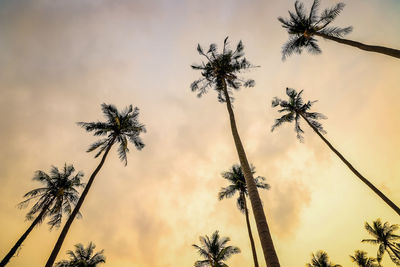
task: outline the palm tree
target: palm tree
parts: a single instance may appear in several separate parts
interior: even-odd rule
[[[201,257],[205,258],[205,260],[200,260],[195,262],[194,267],[203,267],[207,266],[214,267],[229,267],[224,262],[234,254],[237,254],[241,252],[239,248],[234,246],[225,246],[230,241],[230,237],[224,237],[220,238],[218,230],[212,234],[211,239],[206,235],[205,237],[201,236],[199,239],[201,244],[199,246],[195,244],[191,245],[196,248]]]
[[[94,156],[97,157],[103,154],[102,158],[99,164],[92,174],[75,208],[71,214],[63,228],[61,233],[46,264],[46,267],[52,267],[70,227],[82,204],[97,174],[103,165],[111,148],[115,143],[119,144],[118,151],[119,157],[127,166],[128,140],[133,143],[138,150],[141,150],[144,146],[144,144],[139,136],[141,132],[145,132],[145,127],[138,122],[139,109],[131,105],[120,113],[114,105],[101,104],[102,110],[106,118],[106,122],[78,122],[79,125],[89,132],[94,132],[94,136],[106,136],[106,137],[92,144],[86,152],[91,152],[98,149],[98,153]]]
[[[356,263],[359,267],[379,267],[379,264],[377,263],[377,259],[369,257],[367,257],[367,253],[364,251],[356,250],[354,256],[350,255],[351,260]]]
[[[352,31],[352,27],[347,27],[343,28],[337,27],[328,27],[333,20],[338,16],[343,9],[345,5],[344,3],[337,3],[334,7],[324,10],[318,17],[317,13],[319,5],[319,0],[314,0],[314,1],[309,14],[307,16],[304,4],[298,1],[295,2],[295,12],[289,11],[290,19],[285,19],[279,16],[278,20],[282,23],[282,27],[287,29],[289,35],[289,39],[282,48],[282,60],[294,53],[300,54],[305,47],[310,53],[317,54],[321,53],[321,50],[317,43],[315,36],[334,41],[361,49],[367,51],[379,53],[391,56],[396,58],[400,58],[400,50],[379,46],[365,44],[355,41],[341,38]]]
[[[232,197],[236,192],[240,195],[237,199],[237,206],[239,210],[245,214],[248,232],[252,251],[254,263],[255,267],[259,267],[258,263],[254,241],[252,234],[249,218],[247,205],[246,196],[248,196],[248,192],[245,179],[240,165],[236,164],[235,163],[229,171],[222,173],[222,177],[227,180],[231,183],[230,185],[221,189],[218,195],[219,200]],[[266,189],[270,188],[269,184],[264,183],[265,178],[260,176],[255,178],[255,183],[258,188]],[[255,170],[254,166],[251,166],[251,170],[253,175],[255,174]]]
[[[63,260],[55,264],[55,267],[95,267],[102,263],[105,263],[104,250],[102,250],[93,254],[93,252],[96,246],[91,241],[86,249],[81,243],[75,245],[75,254],[72,250],[66,251],[70,258],[69,260]]]
[[[40,224],[48,217],[50,218],[48,222],[50,229],[59,227],[64,213],[69,214],[71,213],[71,207],[76,204],[79,197],[79,194],[76,188],[85,186],[81,183],[81,179],[84,173],[80,172],[74,174],[75,170],[73,166],[65,164],[61,172],[57,167],[51,166],[50,175],[41,170],[37,170],[32,180],[40,182],[44,185],[28,192],[24,195],[25,200],[17,205],[21,208],[27,207],[32,200],[37,200],[26,216],[26,220],[34,220],[29,227],[10,250],[0,263],[0,266],[5,266],[10,260],[36,225]]]
[[[332,263],[333,262],[329,262],[329,257],[326,252],[319,250],[316,254],[312,254],[312,258],[311,263],[306,264],[306,267],[341,267],[341,265]]]
[[[279,112],[288,112],[274,122],[276,123],[272,127],[271,131],[272,131],[283,123],[288,122],[295,122],[295,130],[297,134],[297,138],[301,141],[303,140],[302,134],[304,133],[300,126],[299,118],[303,118],[306,122],[313,130],[325,143],[342,161],[355,175],[373,191],[400,216],[400,208],[396,205],[378,189],[368,180],[362,175],[346,160],[342,154],[340,154],[322,134],[326,133],[323,129],[322,125],[316,120],[321,119],[325,119],[326,117],[319,113],[309,111],[312,106],[316,101],[309,101],[305,104],[301,96],[303,90],[298,93],[293,89],[287,87],[286,93],[289,97],[288,102],[275,97],[272,102],[272,107],[280,106]]]
[[[228,46],[228,36],[224,41],[222,53],[217,52],[217,48],[215,44],[211,44],[207,52],[204,52],[203,48],[199,45],[197,47],[197,52],[207,60],[198,65],[194,63],[191,67],[196,70],[200,70],[202,77],[191,84],[191,90],[198,93],[198,98],[206,93],[209,88],[213,88],[217,93],[219,102],[226,104],[229,115],[231,130],[243,173],[244,174],[251,204],[257,227],[265,259],[268,267],[276,267],[280,266],[273,242],[262,205],[246,154],[239,135],[231,102],[233,101],[232,95],[232,91],[240,89],[241,86],[250,87],[254,86],[254,80],[244,80],[238,77],[241,72],[248,70],[254,66],[244,58],[244,47],[241,40],[237,45],[235,50],[231,50]]]
[[[385,250],[389,255],[391,259],[396,265],[400,265],[400,251],[394,242],[395,241],[400,239],[399,235],[394,234],[394,230],[395,231],[399,229],[399,225],[391,225],[386,221],[383,225],[380,219],[376,219],[378,220],[373,221],[372,226],[366,222],[365,224],[365,228],[369,234],[373,236],[373,239],[364,239],[361,241],[374,244],[379,245],[377,254],[377,258],[378,262],[381,262]]]

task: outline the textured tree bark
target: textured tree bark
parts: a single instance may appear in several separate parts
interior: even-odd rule
[[[370,45],[364,44],[359,42],[341,38],[336,37],[327,35],[325,34],[316,32],[314,35],[322,37],[329,40],[335,41],[339,43],[344,44],[358,48],[365,51],[374,52],[390,56],[397,58],[400,58],[400,50],[381,46]]]
[[[300,114],[302,117],[307,123],[328,146],[342,161],[359,179],[363,182],[374,192],[388,205],[399,215],[400,215],[400,208],[395,204],[370,182],[362,175],[345,159],[343,155],[336,150],[330,143],[309,121],[303,114]]]
[[[245,212],[247,227],[250,241],[252,252],[254,262],[254,266],[257,267],[259,267],[258,262],[256,250],[254,240],[252,234],[249,217],[248,212],[248,210],[245,196],[241,193],[240,197],[242,198],[245,208]]]
[[[103,156],[99,164],[95,170],[92,174],[83,192],[78,201],[78,202],[63,228],[61,233],[45,266],[46,267],[52,267],[55,261],[60,250],[64,240],[72,223],[74,219],[78,213],[80,208],[82,205],[84,200],[87,195],[92,184],[97,174],[100,170],[103,165],[108,154],[113,144],[114,144],[115,138],[110,142],[110,144],[105,151]]]
[[[265,260],[268,267],[281,267],[276,253],[263,208],[253,176],[237,129],[234,115],[229,96],[227,89],[226,81],[223,79],[223,89],[226,100],[227,108],[229,115],[231,128],[234,141],[237,151],[243,173],[245,178],[249,196],[252,207],[253,213],[255,218],[256,224],[262,247]]]
[[[3,259],[0,263],[0,267],[2,267],[6,265],[10,260],[16,252],[23,242],[34,228],[43,218],[47,210],[53,201],[55,199],[53,199],[46,205],[30,226],[25,232],[18,240],[8,253]]]

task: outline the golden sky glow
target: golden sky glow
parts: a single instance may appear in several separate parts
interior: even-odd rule
[[[66,258],[65,251],[73,248],[73,244],[94,242],[98,249],[104,249],[107,262],[103,266],[124,267],[153,267],[191,266],[199,258],[191,244],[198,243],[199,235],[210,234],[217,229],[243,251],[226,262],[231,266],[252,266],[252,259],[244,217],[236,208],[235,199],[218,202],[216,193],[226,184],[219,174],[238,162],[230,130],[226,107],[218,102],[213,90],[199,100],[188,87],[200,74],[190,69],[190,64],[201,61],[195,49],[197,42],[207,47],[212,41],[220,45],[228,35],[233,46],[240,40],[244,41],[246,57],[254,64],[262,66],[245,75],[255,79],[256,87],[236,92],[234,105],[239,131],[249,159],[256,166],[257,174],[265,177],[272,190],[260,192],[282,267],[303,266],[318,249],[326,250],[335,263],[351,266],[349,255],[359,248],[375,256],[377,247],[359,242],[369,236],[363,227],[365,221],[370,222],[378,217],[393,224],[400,223],[399,217],[357,179],[304,123],[305,144],[298,143],[292,125],[285,125],[271,133],[270,128],[278,114],[270,107],[273,96],[285,97],[285,86],[304,90],[304,99],[319,100],[313,109],[329,117],[323,122],[329,140],[362,173],[396,203],[400,205],[400,116],[400,64],[396,59],[321,40],[322,55],[294,55],[282,63],[280,49],[288,37],[276,18],[287,15],[287,10],[293,8],[293,0],[275,1],[210,1],[132,1],[124,0],[0,1],[0,149],[0,258],[4,255],[29,225],[24,220],[25,211],[15,208],[24,193],[40,185],[31,181],[34,171],[70,163],[85,173],[85,181],[99,161],[84,151],[96,139],[76,126],[75,122],[101,120],[100,103],[111,103],[120,108],[130,104],[140,108],[140,120],[149,131],[142,136],[146,146],[140,153],[132,147],[125,168],[113,150],[90,191],[81,210],[84,218],[74,222],[57,259]],[[339,26],[353,25],[354,29],[348,39],[400,48],[400,3],[396,0],[347,0],[345,9],[334,23]],[[24,243],[18,257],[12,259],[9,267],[44,266],[60,230],[49,231],[44,224],[34,230]],[[265,266],[258,238],[255,236],[261,266]],[[321,7],[326,7],[337,1],[324,0]],[[393,266],[386,254],[383,266]],[[251,214],[254,234],[256,228]],[[307,9],[312,1],[306,0]]]

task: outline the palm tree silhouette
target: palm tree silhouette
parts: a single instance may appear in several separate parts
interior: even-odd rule
[[[102,250],[93,254],[94,250],[96,246],[91,241],[86,249],[81,243],[75,245],[75,252],[71,251],[72,250],[66,251],[70,258],[69,260],[63,260],[55,264],[55,267],[95,267],[102,263],[105,263],[104,250]]]
[[[46,217],[50,218],[48,222],[51,230],[54,227],[58,228],[60,225],[63,213],[70,214],[71,212],[71,207],[76,204],[79,197],[79,194],[76,188],[85,186],[81,182],[81,178],[83,177],[83,173],[79,172],[74,174],[75,170],[73,166],[65,164],[63,169],[60,171],[56,166],[51,166],[50,175],[41,170],[37,170],[32,180],[40,182],[44,185],[28,192],[24,195],[25,200],[18,204],[19,208],[26,208],[32,200],[37,200],[26,216],[26,220],[34,220],[29,227],[10,250],[0,263],[0,266],[5,266],[10,260],[36,225],[38,225],[44,221]]]
[[[103,165],[111,148],[115,143],[119,144],[118,151],[119,157],[127,166],[128,140],[135,145],[138,150],[141,150],[144,146],[144,144],[139,136],[141,132],[145,132],[145,127],[138,122],[139,109],[131,105],[120,113],[114,105],[101,104],[101,107],[107,122],[79,122],[78,125],[79,125],[89,132],[94,132],[94,136],[106,136],[106,137],[92,144],[86,152],[91,152],[98,149],[98,153],[94,156],[97,157],[103,154],[102,158],[99,164],[92,174],[75,208],[71,214],[63,228],[61,233],[46,264],[46,267],[52,267],[68,231],[84,200],[97,174]]]
[[[210,238],[206,235],[205,237],[201,236],[199,238],[200,242],[200,246],[193,244],[192,247],[196,248],[201,257],[206,260],[200,260],[195,262],[194,267],[203,267],[207,266],[214,267],[229,267],[224,262],[234,254],[240,253],[240,248],[233,246],[226,246],[230,239],[229,237],[224,237],[220,238],[218,231],[215,231]]]
[[[391,259],[396,265],[400,265],[400,251],[394,242],[399,239],[400,239],[399,235],[394,234],[394,230],[395,231],[399,229],[399,225],[391,225],[386,221],[383,225],[380,219],[376,219],[378,220],[373,221],[372,226],[367,222],[365,224],[365,228],[369,234],[373,236],[373,239],[363,239],[362,242],[371,243],[380,246],[378,247],[377,258],[378,262],[381,262],[385,250],[389,255]]]
[[[356,250],[354,256],[350,255],[351,260],[356,263],[359,267],[379,267],[379,264],[377,263],[377,259],[369,257],[368,257],[366,252],[364,251]]]
[[[230,121],[231,129],[234,141],[247,186],[250,200],[266,262],[268,267],[276,267],[280,266],[269,229],[263,208],[245,151],[238,132],[232,105],[232,91],[240,89],[241,86],[250,87],[254,86],[254,80],[244,80],[238,77],[239,74],[251,68],[255,67],[244,58],[244,47],[241,40],[237,45],[235,50],[231,50],[228,46],[228,36],[224,41],[223,48],[221,53],[217,52],[217,48],[215,44],[211,44],[207,52],[204,52],[203,48],[199,45],[197,47],[197,52],[207,60],[199,64],[193,64],[191,67],[196,70],[200,70],[202,77],[191,84],[191,91],[196,92],[199,98],[206,93],[209,88],[214,89],[217,93],[219,102],[226,103]]]
[[[326,252],[322,251],[318,251],[316,254],[312,254],[312,258],[311,263],[306,264],[306,267],[341,267],[341,265],[337,264],[335,264],[329,261],[329,257]]]
[[[295,2],[295,12],[289,11],[290,19],[285,19],[279,16],[278,20],[282,23],[282,27],[287,29],[289,35],[289,39],[282,48],[282,60],[294,53],[300,54],[305,47],[310,53],[317,54],[321,53],[321,50],[317,43],[317,39],[313,38],[316,36],[351,46],[367,51],[379,53],[391,56],[396,58],[400,58],[400,50],[381,46],[369,45],[351,40],[341,38],[352,31],[352,27],[347,27],[343,28],[337,27],[328,27],[333,20],[338,16],[343,9],[345,5],[344,3],[337,3],[334,7],[324,10],[321,15],[317,15],[319,4],[319,0],[314,0],[308,16],[304,7],[304,4],[298,1]]]
[[[272,102],[272,107],[280,106],[279,112],[287,112],[286,114],[276,120],[271,130],[272,132],[277,127],[286,122],[295,122],[295,130],[297,134],[297,138],[301,141],[303,140],[302,134],[304,133],[300,126],[299,118],[303,118],[306,122],[325,143],[342,161],[355,175],[373,191],[400,216],[400,208],[396,205],[378,189],[368,180],[362,175],[346,160],[342,154],[340,154],[322,134],[326,133],[323,129],[322,125],[316,120],[321,119],[325,119],[325,116],[316,112],[309,112],[310,109],[316,101],[309,101],[305,103],[301,97],[302,91],[298,93],[293,89],[287,87],[286,92],[289,98],[288,102],[275,97]]]
[[[230,182],[229,186],[221,188],[221,189],[218,195],[219,201],[225,198],[229,198],[233,196],[237,193],[240,195],[237,199],[237,206],[239,210],[245,214],[248,232],[251,246],[254,263],[255,267],[259,267],[258,263],[256,251],[251,229],[248,212],[246,197],[248,196],[248,192],[245,179],[240,165],[236,164],[235,163],[229,171],[222,173],[222,177]],[[259,176],[254,179],[255,183],[258,188],[266,189],[270,188],[269,184],[264,183],[265,178],[260,176]],[[254,166],[251,166],[251,170],[253,175],[255,174],[255,170]]]

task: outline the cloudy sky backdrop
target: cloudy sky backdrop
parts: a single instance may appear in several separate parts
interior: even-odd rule
[[[287,16],[287,9],[293,9],[293,0],[276,1],[254,0],[249,1],[107,0],[41,0],[37,1],[5,0],[0,2],[0,149],[0,258],[4,255],[29,225],[24,219],[25,211],[15,208],[24,193],[40,185],[30,180],[36,170],[49,171],[51,165],[62,166],[66,161],[85,173],[85,181],[98,163],[85,149],[96,139],[76,126],[75,122],[101,120],[100,103],[112,103],[121,108],[131,104],[140,108],[140,120],[149,130],[143,137],[146,147],[140,152],[132,148],[125,168],[113,150],[95,182],[81,210],[83,218],[74,222],[57,259],[67,258],[64,252],[80,242],[86,244],[91,241],[105,251],[108,267],[154,267],[191,266],[199,258],[191,244],[198,243],[198,237],[218,230],[243,250],[228,261],[229,266],[252,266],[252,259],[244,217],[236,208],[235,199],[218,201],[217,193],[226,183],[220,174],[238,161],[231,134],[226,107],[218,102],[213,91],[199,100],[188,88],[200,74],[190,69],[190,64],[201,61],[195,49],[198,42],[207,47],[212,41],[220,45],[228,35],[233,47],[240,39],[244,43],[246,56],[253,64],[262,66],[245,75],[256,80],[256,87],[237,92],[234,104],[239,130],[250,161],[256,166],[257,174],[265,177],[272,190],[260,192],[281,265],[285,267],[303,266],[310,258],[311,253],[321,249],[326,250],[335,263],[350,266],[349,256],[357,249],[368,251],[371,256],[376,255],[376,246],[360,243],[361,239],[369,237],[362,225],[377,218],[393,223],[400,223],[398,216],[360,182],[304,123],[305,143],[297,142],[292,125],[286,125],[271,134],[270,128],[278,114],[270,107],[273,96],[285,97],[285,86],[304,90],[304,99],[317,100],[315,110],[329,117],[323,123],[329,140],[368,178],[395,202],[400,204],[400,120],[399,61],[390,57],[366,52],[328,41],[319,41],[324,54],[293,56],[282,63],[280,49],[288,36],[277,20],[277,16]],[[339,26],[355,26],[348,38],[400,49],[400,2],[396,0],[345,1],[345,9],[334,23]],[[44,266],[60,230],[49,231],[44,224],[34,230],[23,245],[18,257],[11,260],[10,267]],[[261,266],[265,266],[259,240],[255,237]],[[321,7],[331,6],[338,1],[324,0]],[[387,256],[383,266],[391,266]],[[306,0],[307,9],[313,1]]]

